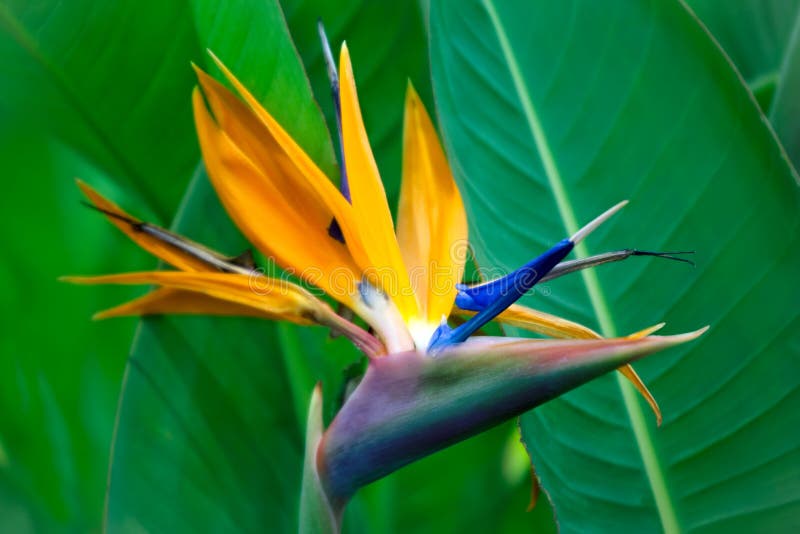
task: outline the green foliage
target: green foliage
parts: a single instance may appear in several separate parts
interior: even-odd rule
[[[16,512],[0,512],[0,531],[22,532],[29,530],[17,524],[44,531],[63,527],[76,532],[88,530],[99,523],[112,428],[119,389],[118,385],[135,323],[134,319],[105,324],[90,321],[92,314],[134,295],[128,288],[83,292],[56,279],[65,273],[106,272],[143,268],[153,263],[140,251],[124,246],[123,237],[96,215],[81,207],[71,177],[77,174],[94,183],[111,187],[106,178],[77,154],[54,141],[45,139],[21,126],[14,131],[3,131],[0,137],[0,159],[5,163],[6,185],[0,204],[6,222],[0,230],[0,243],[6,260],[0,270],[3,334],[0,342],[0,494],[14,495]],[[2,497],[4,511],[8,501]]]
[[[606,335],[625,334],[664,320],[672,333],[712,324],[712,330],[697,343],[647,360],[637,366],[664,410],[664,425],[657,429],[643,402],[619,376],[607,376],[523,416],[523,436],[564,531],[602,531],[625,526],[634,531],[782,530],[798,517],[800,436],[797,411],[800,278],[798,190],[794,174],[753,100],[715,45],[680,4],[612,2],[582,4],[580,10],[563,3],[537,4],[483,1],[436,5],[431,11],[431,56],[438,109],[450,156],[466,198],[479,265],[512,269],[618,200],[628,197],[632,204],[588,241],[592,252],[633,246],[659,250],[697,249],[695,271],[653,261],[604,268],[550,284],[551,295],[530,297],[527,303],[598,328]]]
[[[732,2],[722,2],[714,0],[687,0],[688,4],[722,47],[741,73],[744,79],[756,96],[763,110],[768,111],[780,76],[781,65],[798,10],[798,0],[739,0]]]
[[[192,143],[191,107],[186,95],[194,83],[187,61],[200,56],[188,3],[136,2],[115,1],[99,3],[87,0],[65,4],[13,0],[0,6],[0,49],[4,65],[0,80],[4,120],[23,122],[72,147],[86,160],[125,187],[128,193],[153,211],[163,223],[172,216],[199,156],[196,143]]]
[[[89,321],[93,312],[132,296],[130,289],[83,291],[57,282],[58,276],[70,273],[109,272],[143,268],[154,263],[139,251],[123,246],[124,239],[101,219],[80,206],[72,177],[79,176],[109,191],[125,191],[129,205],[152,218],[164,220],[172,214],[199,155],[192,137],[188,94],[192,81],[185,64],[195,48],[193,39],[172,40],[173,35],[192,36],[186,18],[177,4],[154,10],[140,3],[83,2],[60,5],[17,1],[0,4],[0,158],[3,162],[4,190],[0,204],[5,219],[0,238],[6,260],[1,268],[4,334],[0,352],[0,449],[3,494],[15,494],[15,513],[0,513],[0,531],[64,529],[79,532],[99,528],[108,455],[121,374],[135,323],[130,319],[102,325]]]
[[[188,97],[195,82],[188,62],[211,68],[205,49],[212,48],[257,95],[335,181],[335,155],[324,122],[332,127],[330,98],[316,34],[316,18],[323,17],[333,45],[348,39],[370,139],[394,207],[399,180],[403,93],[409,77],[433,112],[425,20],[417,3],[299,0],[276,1],[235,3],[130,1],[72,2],[13,0],[0,5],[0,157],[4,167],[1,282],[4,335],[0,344],[0,532],[100,531],[115,412],[131,338],[137,333],[125,377],[108,499],[109,527],[114,531],[296,530],[305,420],[310,393],[316,381],[323,381],[326,422],[334,414],[345,368],[359,357],[343,340],[329,341],[326,331],[242,319],[162,318],[90,322],[90,315],[139,293],[129,288],[65,286],[57,276],[141,270],[156,264],[98,216],[81,207],[72,178],[79,175],[137,215],[168,225],[192,177],[175,228],[233,255],[247,246],[221,209],[201,170]],[[739,79],[695,21],[675,3],[576,3],[574,13],[557,13],[571,4],[495,2],[521,73],[578,223],[624,197],[633,203],[589,243],[592,251],[623,246],[696,248],[698,267],[694,272],[654,261],[602,268],[596,275],[554,281],[551,296],[531,298],[531,304],[622,333],[664,319],[673,333],[710,323],[714,329],[700,344],[646,361],[640,369],[665,411],[665,425],[656,430],[643,404],[612,375],[523,417],[525,437],[564,530],[611,527],[625,521],[637,529],[661,528],[652,479],[642,465],[642,436],[649,437],[664,478],[663,492],[684,529],[717,530],[730,526],[779,530],[798,514],[797,402],[798,320],[797,194],[794,177]],[[468,206],[480,264],[512,267],[564,235],[566,221],[556,203],[495,31],[479,5],[431,2],[431,53],[439,117]],[[526,515],[529,481],[519,463],[512,422],[403,469],[361,491],[346,510],[346,532],[550,531],[555,527],[545,498]],[[797,38],[788,40],[798,18],[797,1],[690,2],[691,6],[724,48],[756,95],[793,158],[800,158],[796,137]],[[603,293],[611,311],[598,313],[586,292],[591,285]]]
[[[151,532],[244,531],[257,531],[268,523],[280,531],[290,531],[296,519],[295,500],[300,488],[298,474],[302,469],[303,434],[291,405],[284,400],[292,396],[274,326],[255,320],[196,317],[162,317],[143,320],[128,361],[110,470],[107,526],[112,532],[140,529]],[[246,243],[226,217],[204,173],[198,173],[174,226],[178,231],[223,250],[244,250]]]
[[[791,36],[787,48],[777,84],[776,92],[769,111],[769,118],[795,167],[800,167],[800,123],[797,119],[800,114],[800,106],[797,101],[796,95],[800,89],[800,11],[798,11]]]

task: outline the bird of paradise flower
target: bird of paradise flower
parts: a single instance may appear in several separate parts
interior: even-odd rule
[[[363,122],[347,46],[342,44],[338,71],[326,48],[341,144],[342,184],[339,190],[280,125],[213,53],[212,58],[239,96],[196,67],[199,84],[192,96],[195,121],[206,170],[221,201],[233,221],[259,251],[359,316],[370,329],[363,328],[297,282],[264,275],[249,256],[231,258],[152,224],[136,219],[83,182],[78,183],[88,200],[133,241],[175,269],[89,277],[65,277],[70,282],[86,284],[152,284],[158,287],[145,296],[97,314],[97,318],[171,313],[251,316],[325,326],[351,340],[369,359],[367,371],[326,430],[322,428],[320,387],[314,393],[310,410],[301,516],[303,528],[338,529],[343,507],[357,489],[413,461],[513,417],[615,368],[633,382],[661,421],[659,406],[629,364],[632,360],[697,338],[704,330],[673,336],[652,336],[661,324],[621,338],[606,339],[583,325],[516,304],[537,282],[636,254],[675,257],[669,254],[625,250],[564,262],[574,246],[626,203],[618,203],[574,234],[510,274],[485,283],[464,285],[465,254],[453,254],[454,245],[468,242],[467,221],[462,200],[432,122],[415,90],[409,84],[405,105],[402,182],[396,231]],[[522,328],[551,339],[530,339],[476,335],[490,321]]]

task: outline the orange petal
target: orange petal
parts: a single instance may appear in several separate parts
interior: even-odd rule
[[[195,120],[205,164],[212,182],[225,208],[238,227],[257,248],[293,274],[323,289],[331,296],[349,306],[355,306],[356,284],[360,279],[359,270],[345,246],[327,235],[327,227],[333,215],[303,188],[304,180],[284,157],[282,163],[265,140],[263,147],[257,147],[251,138],[252,118],[246,109],[222,107],[222,93],[209,90],[208,95],[218,103],[215,111],[221,116],[234,112],[242,114],[225,120],[243,144],[248,154],[220,129],[209,113],[198,90],[193,93]],[[212,87],[207,78],[204,85]],[[268,138],[268,132],[264,131],[264,137]],[[333,193],[340,195],[334,188]]]
[[[528,505],[525,512],[531,512],[535,507],[538,501],[540,494],[541,490],[541,486],[538,479],[535,471],[535,467],[531,464],[530,472],[531,482],[531,493]]]
[[[549,337],[561,339],[585,339],[602,338],[599,334],[580,324],[540,311],[520,305],[514,304],[497,316],[494,320],[503,324],[520,328]],[[472,316],[476,312],[456,308],[453,312],[461,315]]]
[[[462,200],[432,122],[416,92],[409,83],[406,96],[404,125],[403,172],[398,215],[397,235],[401,251],[420,305],[420,317],[435,328],[448,316],[456,297],[456,285],[462,280],[467,247],[467,220]]]
[[[642,330],[626,336],[629,339],[638,339],[646,337],[660,330],[664,327],[666,323],[660,323]]]
[[[304,289],[287,281],[263,276],[256,277],[237,274],[213,272],[201,273],[197,272],[152,271],[89,277],[64,277],[65,281],[82,284],[115,284],[134,285],[153,284],[168,288],[197,293],[216,299],[251,308],[272,318],[287,320],[301,324],[307,324],[312,321],[320,321],[321,317],[332,312],[328,306]]]
[[[353,207],[358,223],[361,239],[368,253],[371,265],[367,275],[392,298],[406,321],[418,317],[418,306],[395,234],[391,214],[376,163],[372,153],[360,110],[347,44],[343,44],[340,56],[340,91],[344,156]]]
[[[189,314],[231,316],[247,316],[272,319],[276,317],[258,309],[192,291],[162,287],[136,299],[96,314],[94,319],[103,319],[115,317],[169,314]]]
[[[494,319],[499,322],[557,339],[602,339],[601,335],[583,325],[549,314],[523,306],[514,304]],[[658,403],[631,365],[625,365],[617,370],[629,380],[645,399],[656,416],[657,424],[661,424],[662,416]],[[626,339],[640,339],[659,329],[662,325],[655,326],[631,335]],[[470,315],[475,313],[458,309],[456,313]]]
[[[657,426],[660,426],[662,422],[662,414],[659,405],[652,394],[632,366],[633,365],[626,365],[617,369],[626,379],[627,379],[631,382],[648,403],[656,418]],[[639,339],[645,339],[643,338],[627,338],[632,340]]]
[[[219,69],[248,105],[246,113],[234,100],[230,92],[197,68],[199,80],[211,107],[223,130],[243,145],[241,149],[251,157],[251,147],[260,145],[264,148],[254,151],[252,157],[257,164],[266,157],[276,160],[286,174],[267,176],[284,196],[294,200],[290,203],[304,214],[306,205],[316,214],[322,211],[324,204],[339,224],[346,239],[347,248],[362,269],[370,265],[367,251],[362,243],[352,207],[338,190],[307,154],[221,61],[216,56],[209,52]],[[258,131],[255,143],[243,139],[241,130],[245,128]],[[256,119],[262,126],[260,131],[253,126],[252,119]],[[326,235],[330,219],[323,226]]]
[[[359,224],[364,222],[356,219],[353,208],[338,190],[291,137],[217,58],[212,55],[213,59],[247,104],[248,108],[238,105],[226,89],[206,75],[197,73],[210,106],[221,126],[222,134],[214,133],[211,127],[216,125],[196,96],[195,110],[202,147],[204,135],[209,138],[206,143],[210,150],[215,149],[213,137],[228,137],[227,145],[232,145],[249,160],[248,167],[258,167],[271,159],[266,168],[280,167],[280,173],[263,173],[272,188],[269,196],[285,199],[284,210],[295,210],[299,213],[292,224],[298,228],[309,214],[316,219],[315,227],[296,239],[285,238],[286,245],[311,249],[299,251],[307,256],[321,253],[313,248],[318,244],[324,246],[342,246],[327,235],[328,226],[333,218],[338,222],[346,241],[346,247],[352,258],[334,267],[332,274],[326,271],[324,276],[332,280],[319,280],[319,276],[305,279],[321,287],[354,310],[374,328],[393,350],[406,350],[412,344],[399,311],[384,308],[375,310],[361,295],[344,294],[343,286],[351,286],[359,282],[363,276],[372,273],[371,280],[388,294],[397,296],[391,282],[397,278],[392,271],[380,270],[385,276],[383,281],[375,275],[375,263],[371,258],[372,251],[364,245]],[[270,250],[267,243],[245,230],[243,216],[235,214],[236,203],[230,203],[229,213],[259,248]],[[283,254],[272,252],[281,265],[298,265],[292,258],[295,253],[292,249]],[[224,197],[231,181],[241,180],[241,176],[234,176],[214,183],[220,196]],[[332,265],[318,258],[308,266],[312,273],[320,273]],[[256,219],[252,224],[259,224],[259,231],[264,222]],[[220,158],[210,152],[206,158],[207,166],[209,156]],[[261,124],[260,130],[255,126],[253,119]],[[320,236],[310,242],[307,236]],[[296,274],[302,275],[302,270],[295,268]]]
[[[103,211],[113,214],[125,220],[121,220],[111,215],[107,215],[108,220],[116,226],[138,245],[160,259],[179,269],[187,271],[208,271],[212,269],[205,263],[191,255],[176,248],[154,237],[143,232],[136,231],[125,219],[136,223],[141,222],[124,211],[111,201],[104,197],[89,185],[80,180],[76,180],[77,184],[83,193],[92,204]]]

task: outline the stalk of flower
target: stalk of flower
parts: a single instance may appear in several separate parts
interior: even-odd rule
[[[343,316],[299,284],[263,275],[249,257],[228,257],[154,225],[137,220],[84,183],[78,183],[90,202],[136,243],[174,268],[170,270],[67,279],[76,283],[155,284],[157,289],[138,299],[98,314],[98,318],[169,313],[243,315],[325,326],[356,344],[370,360],[366,373],[327,429],[322,428],[319,387],[314,396],[310,413],[301,523],[307,527],[337,529],[346,502],[360,487],[407,464],[522,413],[606,372],[618,369],[636,385],[660,418],[659,407],[629,364],[637,358],[692,340],[705,330],[670,336],[650,335],[663,324],[622,338],[605,339],[585,326],[516,304],[541,280],[633,256],[663,256],[686,261],[675,254],[624,250],[566,262],[574,246],[625,205],[623,201],[602,213],[583,228],[506,276],[476,285],[463,285],[465,256],[452,253],[454,245],[467,242],[467,220],[461,196],[431,120],[415,90],[409,85],[405,106],[402,186],[396,231],[362,119],[348,49],[342,45],[338,69],[328,61],[341,138],[342,182],[340,191],[283,128],[217,57],[211,55],[238,96],[196,67],[199,84],[192,96],[196,127],[206,169],[223,206],[244,235],[261,253],[363,319],[369,331]],[[488,322],[514,325],[555,339],[526,339],[477,335]],[[457,326],[449,317],[464,318]]]

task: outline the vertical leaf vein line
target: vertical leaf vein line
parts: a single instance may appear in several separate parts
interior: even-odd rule
[[[494,30],[516,91],[527,123],[541,159],[544,171],[554,196],[559,213],[568,235],[574,234],[578,229],[576,216],[557,163],[538,113],[530,97],[529,92],[504,26],[497,12],[493,0],[482,0]],[[650,486],[664,531],[668,533],[680,532],[679,522],[672,499],[667,486],[663,469],[655,449],[655,444],[645,421],[645,416],[632,386],[618,374],[617,380]],[[593,270],[585,270],[581,272],[594,311],[604,336],[613,337],[617,335],[617,330],[597,276]],[[583,241],[574,248],[578,257],[588,256],[588,249]]]

